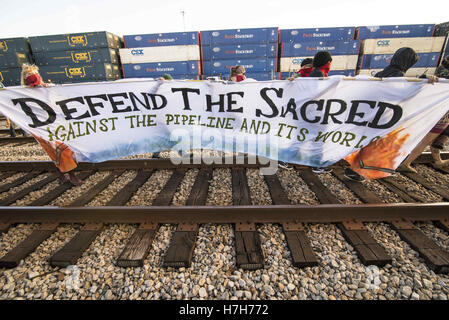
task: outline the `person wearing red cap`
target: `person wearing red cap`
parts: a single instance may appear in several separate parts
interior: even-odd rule
[[[308,77],[318,77],[322,78],[327,77],[331,67],[332,59],[331,54],[327,51],[320,51],[315,54],[313,61],[313,69],[308,75]],[[332,171],[332,168],[322,167],[312,167],[312,171],[315,173],[328,173]]]
[[[246,71],[244,67],[240,65],[235,66],[231,67],[230,71],[231,73],[230,79],[231,81],[240,82],[246,79]]]
[[[39,74],[39,70],[38,66],[34,65],[27,64],[23,64],[22,66],[21,83],[23,86],[27,86],[32,88],[41,86],[42,87],[48,87],[52,84],[43,82],[41,75]],[[68,171],[69,177],[69,181],[75,185],[79,185],[83,182],[75,174],[73,171]],[[59,177],[62,182],[68,181],[66,178],[64,173],[58,169]]]

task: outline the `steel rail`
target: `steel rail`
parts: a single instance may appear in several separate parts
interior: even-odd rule
[[[188,163],[175,164],[169,159],[152,158],[144,159],[132,159],[114,160],[97,163],[83,162],[79,162],[76,171],[95,170],[131,169],[161,169],[190,168],[208,167],[213,168],[234,168],[238,167],[253,168],[258,168],[270,165],[269,164],[267,159],[265,164],[257,160],[253,161],[246,157],[244,159],[244,163],[237,163],[236,158],[234,157],[207,157],[199,159],[201,160],[196,162],[195,158],[188,158]],[[47,170],[51,171],[56,170],[54,163],[51,161],[5,161],[0,163],[0,171],[16,171],[39,170]]]
[[[238,222],[269,223],[301,222],[308,223],[335,223],[353,220],[368,222],[376,222],[406,219],[414,221],[444,220],[449,219],[449,203],[433,203],[417,204],[402,203],[398,204],[327,205],[281,205],[259,206],[163,206],[141,207],[116,206],[106,207],[52,207],[48,206],[40,207],[0,207],[0,222],[15,223],[42,223],[46,222],[75,223],[101,222],[106,223],[140,223],[144,222],[163,223],[234,223]]]
[[[0,137],[0,143],[4,142],[11,143],[30,142],[28,143],[34,142],[38,143],[37,142],[34,137],[26,136],[23,136],[19,137]]]
[[[260,157],[257,159],[263,159],[262,162],[258,160],[254,161],[245,156],[244,163],[237,163],[236,157],[227,156],[229,157],[201,157],[200,163],[190,156],[188,164],[175,164],[169,159],[152,158],[144,159],[131,159],[113,160],[97,163],[83,162],[79,162],[76,171],[93,170],[133,169],[145,169],[147,168],[156,169],[193,168],[210,166],[212,168],[232,168],[237,167],[254,168],[268,166],[269,159]],[[56,170],[54,163],[51,161],[0,161],[0,171],[16,171],[39,170]],[[413,163],[430,163],[432,158],[430,153],[422,153]],[[441,152],[441,159],[449,159],[449,152]],[[345,165],[341,160],[332,166],[338,166]],[[307,167],[302,165],[293,165],[298,169]]]

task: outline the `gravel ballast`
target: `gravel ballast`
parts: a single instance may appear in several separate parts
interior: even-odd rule
[[[234,245],[235,237],[232,224],[204,224],[200,226],[190,268],[163,268],[164,257],[177,226],[166,224],[159,226],[152,245],[143,267],[131,268],[118,267],[115,262],[137,226],[120,224],[108,224],[83,254],[76,265],[65,268],[52,268],[47,260],[68,242],[80,230],[81,225],[60,224],[56,231],[14,269],[0,269],[0,299],[86,299],[91,300],[128,299],[219,299],[242,300],[277,299],[344,300],[390,300],[427,299],[444,300],[449,299],[449,274],[436,274],[430,270],[423,259],[386,223],[366,223],[369,233],[385,249],[392,259],[392,263],[380,268],[361,264],[354,249],[344,238],[340,230],[334,224],[305,224],[305,230],[319,263],[317,267],[297,268],[292,265],[291,257],[281,225],[265,224],[257,225],[265,260],[263,269],[249,271],[237,268]],[[277,175],[292,204],[314,205],[319,202],[295,170],[278,169]],[[230,169],[214,169],[209,188],[207,206],[232,206],[232,179]],[[148,180],[125,205],[132,206],[150,205],[172,175],[171,170],[156,170]],[[0,257],[4,255],[37,228],[38,224],[20,224],[11,228],[0,237]],[[251,194],[251,203],[264,205],[272,202],[266,183],[257,169],[248,169],[246,173]],[[331,174],[322,174],[318,177],[343,204],[356,204],[361,202],[349,189]],[[103,205],[113,198],[122,186],[134,179],[138,170],[131,170],[121,175],[87,205],[92,206]],[[85,180],[83,185],[71,188],[48,205],[63,206],[93,185],[95,179],[103,179],[111,171],[97,172]],[[198,169],[189,169],[176,191],[172,205],[184,205],[198,173]],[[444,249],[449,250],[448,234],[429,222],[415,223],[424,233]],[[366,181],[362,183],[387,203],[401,202],[377,181]],[[60,184],[56,181],[18,201],[13,205],[25,205]],[[429,181],[440,181],[442,174],[427,166],[416,165],[418,172],[424,174]],[[420,192],[432,202],[441,200],[434,194],[424,194],[421,186],[409,183],[413,191]],[[21,176],[19,175],[8,178],[9,182]],[[44,174],[35,179],[43,179]]]

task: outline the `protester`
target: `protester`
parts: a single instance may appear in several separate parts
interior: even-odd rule
[[[161,78],[160,76],[157,80],[173,80],[173,77],[169,74],[163,74]],[[160,152],[154,152],[152,156],[154,158],[158,158],[160,156]]]
[[[328,77],[328,73],[329,73],[332,61],[332,58],[330,53],[326,51],[320,51],[315,54],[315,55],[313,59],[313,70],[309,73],[308,77]]]
[[[236,82],[240,82],[246,79],[246,71],[244,67],[240,65],[238,65],[230,68],[230,74],[231,72],[230,79],[230,80]]]
[[[441,78],[449,79],[449,55],[442,60],[441,65],[437,68],[436,72],[436,76],[437,76]]]
[[[287,79],[291,81],[299,77],[308,77],[309,75],[313,70],[313,59],[311,58],[305,58],[301,63],[301,68],[295,73],[293,77],[290,77]]]
[[[49,87],[51,84],[43,82],[42,78],[39,73],[39,69],[36,65],[24,64],[22,66],[21,83],[23,86],[36,87]],[[62,182],[70,181],[73,185],[80,185],[82,182],[75,174],[72,170],[63,172],[58,168],[59,177]],[[62,153],[68,148],[63,144],[58,145],[55,150],[50,150],[43,140],[43,144],[41,144],[47,152],[53,156],[52,160],[58,164],[60,160],[58,157],[63,157]],[[69,173],[69,180],[66,180],[65,173]]]
[[[407,70],[413,66],[418,61],[419,57],[413,49],[408,47],[404,47],[397,50],[393,56],[389,65],[381,71],[375,74],[375,77],[381,78],[396,77],[404,77]],[[442,131],[441,126],[437,124],[421,141],[412,151],[409,155],[396,170],[400,172],[416,172],[416,170],[411,167],[411,163],[420,155],[425,148],[431,144]],[[427,78],[429,84],[440,81],[438,77],[431,75],[427,75],[423,74],[418,78]],[[443,116],[443,130],[447,125],[447,121],[445,121]]]
[[[11,122],[9,118],[5,117],[5,118],[7,122],[8,128],[9,126],[10,136],[12,137],[16,137],[16,133],[15,132],[13,123]],[[0,84],[0,89],[3,88],[4,88],[4,86],[1,81]]]
[[[292,81],[300,77],[308,77],[311,72],[312,72],[313,68],[313,59],[311,58],[305,58],[301,63],[301,67],[293,77],[286,78],[291,81]],[[278,165],[282,168],[287,170],[291,170],[294,168],[285,162],[280,161]]]
[[[329,73],[332,61],[332,58],[330,53],[326,51],[320,51],[315,54],[313,61],[313,69],[308,75],[308,77],[328,77],[328,73]],[[312,171],[315,173],[327,173],[332,171],[332,168],[318,167],[312,167]]]
[[[449,165],[449,160],[442,160],[440,153],[449,139],[449,111],[437,124],[435,127],[442,127],[445,123],[445,127],[437,138],[435,139],[430,148],[435,167],[441,167]],[[436,76],[442,78],[449,79],[449,55],[445,57],[436,71]]]
[[[173,80],[173,77],[169,74],[166,74],[162,75],[162,77],[159,77],[158,80]]]

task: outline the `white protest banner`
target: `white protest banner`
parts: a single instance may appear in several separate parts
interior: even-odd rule
[[[203,81],[167,81],[146,79],[110,82],[64,85],[42,88],[10,87],[0,91],[0,112],[36,138],[63,172],[73,169],[78,161],[99,162],[136,154],[168,150],[172,148],[201,148],[248,153],[292,163],[314,166],[328,166],[344,158],[350,162],[354,170],[369,178],[377,178],[389,175],[449,109],[449,84],[446,80],[431,85],[425,80],[410,81],[404,78],[370,79],[366,77],[348,78],[333,76],[326,79],[300,78],[293,81],[275,81],[231,83]]]

